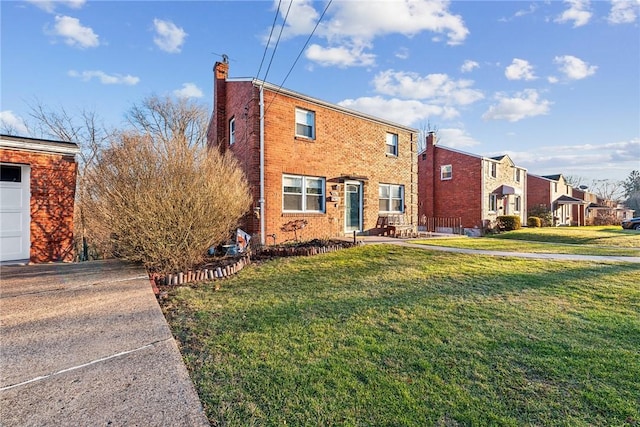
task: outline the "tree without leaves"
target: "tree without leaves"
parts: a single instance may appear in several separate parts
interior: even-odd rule
[[[640,215],[640,171],[636,170],[633,170],[622,184],[624,189],[624,195],[626,199],[625,204],[628,208],[635,210],[635,216]]]

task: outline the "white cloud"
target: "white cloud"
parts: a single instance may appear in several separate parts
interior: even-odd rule
[[[373,41],[378,37],[391,34],[399,34],[410,37],[426,31],[445,36],[448,44],[453,45],[461,44],[465,40],[469,33],[461,16],[452,14],[449,10],[450,0],[418,0],[404,1],[393,0],[372,2],[356,1],[334,1],[314,34],[326,40],[326,46],[321,49],[317,42],[306,55],[310,59],[319,58],[324,65],[336,65],[341,66],[362,65],[363,60],[341,61],[332,60],[332,55],[359,52],[358,58],[373,58],[373,54],[364,50],[373,48]],[[312,0],[296,0],[290,8],[282,37],[286,39],[311,33],[321,15],[313,6]],[[285,0],[280,4],[280,13],[284,18],[291,3]],[[278,34],[280,28],[276,28],[273,33]]]
[[[471,88],[473,80],[454,80],[445,74],[430,74],[423,77],[416,73],[388,70],[379,73],[375,76],[373,82],[376,92],[381,94],[410,99],[428,99],[437,104],[450,105],[467,105],[483,99],[484,95],[479,91]]]
[[[476,140],[471,136],[463,129],[451,128],[444,128],[438,130],[438,142],[449,147],[458,149],[471,147],[476,146],[480,144],[480,142]]]
[[[178,89],[173,91],[174,95],[179,98],[199,98],[203,97],[203,93],[201,89],[197,87],[194,83],[184,83],[182,89]]]
[[[547,79],[548,82],[552,84],[555,84],[559,82],[559,78],[555,76],[548,76]]]
[[[568,79],[575,80],[583,79],[594,74],[598,67],[589,64],[574,56],[568,55],[556,56],[553,62],[559,65],[559,69]]]
[[[134,76],[128,75],[122,76],[124,75],[117,74],[109,75],[102,71],[88,71],[78,72],[74,70],[70,70],[67,74],[71,77],[78,78],[84,81],[89,81],[96,77],[102,84],[110,85],[111,84],[136,85],[140,80],[139,78]]]
[[[612,142],[601,144],[581,144],[557,146],[542,146],[530,151],[514,152],[507,152],[517,165],[525,167],[532,173],[542,175],[560,173],[567,175],[583,176],[589,178],[624,179],[630,171],[638,168],[638,159],[640,155],[640,138],[634,138],[627,141]]]
[[[26,1],[49,13],[53,13],[57,6],[61,5],[66,6],[73,9],[80,9],[86,2],[86,0],[28,0]]]
[[[82,26],[77,18],[73,18],[68,16],[58,16],[55,17],[55,22],[54,27],[50,34],[64,38],[65,43],[71,46],[83,48],[96,47],[100,44],[98,35],[93,32],[92,28],[88,27]]]
[[[539,94],[534,89],[526,89],[524,92],[517,93],[515,97],[508,97],[503,94],[497,94],[496,98],[499,104],[491,106],[488,111],[483,114],[482,118],[485,120],[506,120],[510,122],[515,122],[530,117],[547,114],[552,103],[548,100],[540,99]]]
[[[175,25],[173,22],[161,20],[156,18],[153,22],[156,35],[154,38],[154,42],[160,49],[169,53],[179,53],[188,34],[181,28]]]
[[[435,116],[439,116],[446,119],[450,119],[458,116],[458,112],[454,108],[432,105],[415,100],[386,99],[379,96],[373,97],[363,97],[355,99],[347,99],[338,103],[338,105],[357,111],[404,125],[410,126],[414,126]]]
[[[589,11],[590,4],[590,0],[565,0],[565,2],[570,7],[554,20],[560,23],[573,22],[573,27],[576,28],[587,24],[592,16],[592,12]]]
[[[27,136],[29,133],[28,129],[24,121],[21,117],[17,116],[10,110],[6,110],[4,111],[0,111],[0,127],[3,133],[8,133],[14,135]]]
[[[474,69],[479,67],[479,63],[475,61],[471,60],[465,60],[465,61],[461,67],[461,69],[460,69],[462,73],[466,73],[470,72]]]
[[[395,53],[395,57],[399,58],[400,59],[408,59],[410,55],[409,50],[408,48],[404,47],[400,47]]]
[[[369,66],[375,64],[375,54],[364,53],[362,47],[354,47],[350,48],[346,46],[332,47],[325,48],[316,44],[311,44],[305,53],[306,58],[317,63],[322,66],[337,66],[343,68],[353,66]]]
[[[607,19],[610,24],[623,24],[635,22],[640,12],[640,0],[612,0],[612,6]]]
[[[517,58],[514,58],[511,65],[507,66],[505,70],[505,76],[510,80],[533,80],[537,78],[533,71],[533,66],[529,64],[529,62],[525,60]]]

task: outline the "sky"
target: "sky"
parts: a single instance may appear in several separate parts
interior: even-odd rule
[[[29,111],[35,104],[77,115],[83,110],[95,112],[107,126],[123,127],[126,112],[145,98],[153,95],[190,98],[212,110],[214,63],[228,55],[231,77],[255,77],[306,95],[418,129],[436,129],[440,145],[487,157],[508,154],[516,164],[537,175],[561,174],[583,180],[624,180],[632,170],[640,170],[640,0],[492,1],[398,0],[376,1],[353,0],[197,1],[102,1],[98,0],[0,1],[1,26],[0,131],[37,138]]]

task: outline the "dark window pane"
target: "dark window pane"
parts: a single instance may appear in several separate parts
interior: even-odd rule
[[[21,182],[21,166],[0,165],[0,181],[7,182]]]
[[[284,200],[283,205],[284,210],[293,210],[298,211],[302,210],[302,199],[301,195],[284,194],[283,199]]]

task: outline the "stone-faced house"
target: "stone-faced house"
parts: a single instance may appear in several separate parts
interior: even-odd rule
[[[0,261],[28,261],[35,262],[68,261],[73,260],[73,222],[77,167],[75,156],[79,151],[78,145],[72,143],[4,135],[0,135]]]
[[[263,244],[279,243],[294,238],[293,225],[304,225],[303,229],[296,231],[295,236],[304,239],[333,237],[356,232],[366,234],[376,233],[379,216],[402,213],[407,223],[417,224],[416,130],[351,110],[252,78],[228,78],[229,65],[225,60],[214,65],[214,107],[208,131],[208,142],[222,151],[230,150],[236,156],[250,183],[253,199],[252,213],[243,219],[241,226]]]
[[[418,208],[420,224],[430,224],[430,219],[449,218],[459,218],[466,234],[478,235],[501,215],[518,215],[521,219],[522,223],[526,223],[527,189],[527,170],[515,165],[508,155],[490,158],[464,152],[438,145],[434,134],[430,133],[426,140],[426,148],[418,156]]]
[[[530,210],[542,207],[547,209],[551,212],[554,226],[585,225],[584,220],[584,206],[589,203],[584,200],[580,199],[573,196],[573,188],[567,182],[562,174],[541,176],[529,174],[527,182],[527,191],[528,197],[527,208]],[[582,212],[580,215],[574,214],[574,206],[578,206],[575,212]]]

